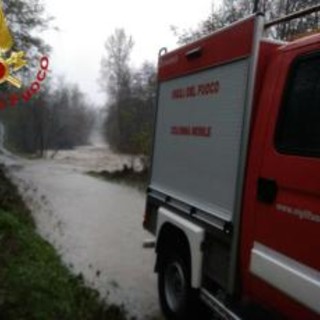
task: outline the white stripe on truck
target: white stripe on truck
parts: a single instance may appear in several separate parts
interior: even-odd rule
[[[285,293],[292,298],[316,312],[320,314],[320,272],[296,261],[274,250],[259,243],[255,242],[254,247],[251,252],[251,256],[250,271],[255,275],[274,287]]]

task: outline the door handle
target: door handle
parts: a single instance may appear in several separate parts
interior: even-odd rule
[[[278,190],[278,186],[276,181],[272,179],[269,179],[260,177],[258,178],[257,187],[257,198],[260,202],[268,204],[273,204],[275,201],[277,196]]]

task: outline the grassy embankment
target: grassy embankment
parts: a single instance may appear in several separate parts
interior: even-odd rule
[[[116,306],[109,306],[100,301],[98,293],[86,287],[81,276],[76,277],[64,266],[52,246],[41,238],[35,231],[35,227],[30,213],[19,196],[16,187],[3,175],[3,168],[0,167],[0,319],[13,320],[19,319],[28,320],[49,320],[53,319],[65,320],[69,319],[86,320],[106,319],[111,320],[122,320],[127,319],[124,310]]]

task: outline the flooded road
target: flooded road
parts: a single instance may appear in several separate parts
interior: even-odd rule
[[[124,157],[114,154],[103,144],[94,146],[83,147],[73,151],[60,152],[54,160],[25,160],[18,158],[12,159],[6,155],[0,155],[7,162],[10,174],[19,187],[27,203],[33,211],[39,233],[57,248],[64,262],[77,274],[81,273],[89,285],[97,289],[109,302],[124,305],[130,315],[135,316],[139,319],[146,319],[160,313],[157,299],[156,278],[153,272],[154,260],[154,254],[152,250],[144,250],[141,246],[143,239],[151,236],[142,230],[142,222],[145,198],[144,194],[130,187],[107,182],[90,176],[85,173],[90,170],[116,169],[127,163],[133,163],[137,167],[140,163],[129,157]]]

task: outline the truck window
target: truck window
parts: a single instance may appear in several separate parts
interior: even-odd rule
[[[293,154],[305,156],[320,157],[320,53],[298,58],[292,66],[289,75],[289,79],[287,89],[285,93],[277,127],[275,143],[278,151],[282,153]]]

